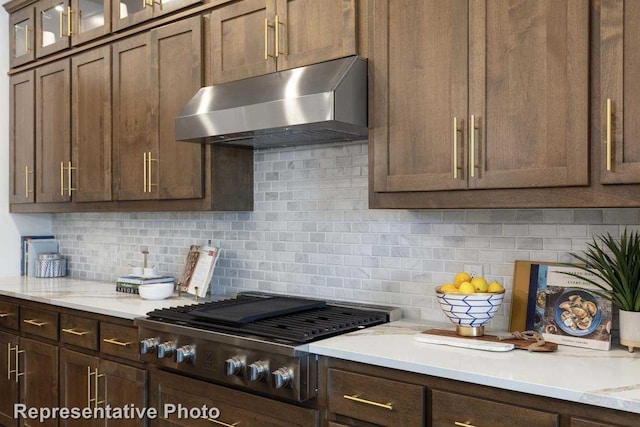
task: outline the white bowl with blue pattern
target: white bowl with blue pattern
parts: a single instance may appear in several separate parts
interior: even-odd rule
[[[444,313],[457,327],[457,332],[459,335],[472,336],[479,336],[484,334],[484,326],[496,313],[504,299],[505,291],[493,293],[476,293],[470,294],[447,292],[442,292],[439,286],[436,290],[436,295],[439,303]]]

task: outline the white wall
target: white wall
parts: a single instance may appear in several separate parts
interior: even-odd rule
[[[9,191],[9,78],[7,74],[9,67],[9,18],[4,8],[0,8],[0,171],[0,198],[0,276],[14,276],[19,275],[20,245],[20,235],[50,234],[52,229],[51,215],[43,215],[9,214]]]

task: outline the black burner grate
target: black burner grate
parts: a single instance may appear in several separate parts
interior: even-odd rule
[[[155,310],[146,314],[153,320],[190,326],[201,329],[248,335],[255,335],[272,339],[300,344],[306,343],[359,329],[388,322],[387,316],[379,312],[363,309],[328,305],[324,307],[312,309],[300,312],[280,315],[240,325],[232,325],[211,322],[195,317],[192,311],[209,307],[237,304],[239,300],[260,300],[262,297],[247,296],[241,295],[234,299]]]

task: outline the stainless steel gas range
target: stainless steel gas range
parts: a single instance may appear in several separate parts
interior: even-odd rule
[[[306,351],[306,343],[395,320],[400,317],[400,310],[392,307],[369,306],[257,293],[243,293],[232,299],[151,311],[146,318],[136,320],[139,330],[141,356],[143,360],[160,368],[266,396],[290,401],[303,402],[317,396],[317,358]]]

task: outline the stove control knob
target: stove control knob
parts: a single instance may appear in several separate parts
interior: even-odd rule
[[[196,349],[195,345],[186,345],[179,348],[175,351],[175,359],[176,363],[181,363],[189,361],[195,362],[195,357]]]
[[[156,351],[157,351],[157,359],[161,359],[172,356],[176,349],[176,343],[172,341],[166,341],[165,343],[159,344]]]
[[[294,375],[293,370],[288,367],[282,367],[273,372],[272,373],[272,384],[274,388],[279,389],[284,388],[291,387]]]
[[[230,376],[238,375],[242,373],[246,367],[246,359],[241,356],[233,356],[225,361],[225,375]]]
[[[257,361],[249,365],[249,381],[260,381],[266,378],[269,372],[269,366],[268,361]]]
[[[140,341],[140,353],[142,354],[146,354],[151,353],[155,351],[160,342],[159,338],[153,337],[155,338],[148,338]]]

